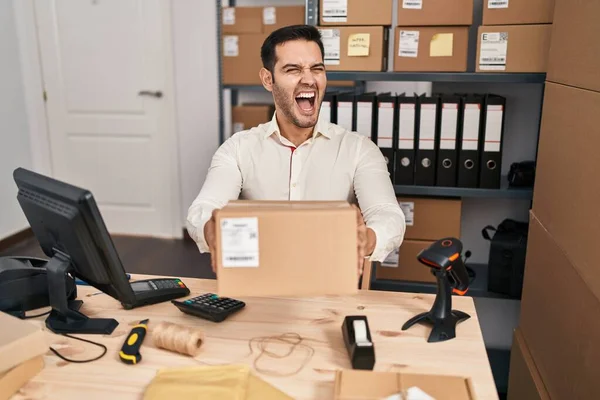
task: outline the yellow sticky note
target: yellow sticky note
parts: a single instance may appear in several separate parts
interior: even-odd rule
[[[439,34],[435,34],[432,38],[430,44],[430,57],[444,57],[453,55],[453,33],[443,33]]]
[[[350,34],[348,41],[348,56],[369,56],[370,38],[370,34],[366,33],[360,33],[358,34]]]

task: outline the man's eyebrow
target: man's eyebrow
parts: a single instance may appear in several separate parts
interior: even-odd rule
[[[291,68],[301,68],[301,65],[297,64],[293,64],[289,63],[281,67],[282,69]]]
[[[312,65],[311,68],[320,67],[325,67],[324,63],[316,63]]]

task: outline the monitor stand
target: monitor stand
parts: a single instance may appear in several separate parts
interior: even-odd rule
[[[67,275],[72,269],[72,265],[69,257],[56,251],[54,257],[46,264],[50,306],[53,308],[46,320],[46,327],[55,333],[106,334],[111,334],[119,323],[114,319],[89,318],[78,311],[83,303],[81,300],[68,300],[66,292],[66,281]]]

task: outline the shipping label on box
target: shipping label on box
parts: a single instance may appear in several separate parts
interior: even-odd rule
[[[405,9],[422,9],[423,7],[423,0],[403,0],[402,3],[402,8]]]
[[[508,43],[508,32],[486,32],[481,34],[480,54],[479,65],[481,70],[503,71],[506,70]]]
[[[333,23],[346,23],[348,14],[348,7],[347,0],[321,0],[322,12],[322,17],[324,22]]]
[[[325,52],[324,53],[324,65],[340,65],[340,29],[320,29],[320,31]]]
[[[414,58],[418,57],[419,37],[420,31],[411,31],[401,30],[400,33],[399,48],[398,55],[401,57],[410,57]]]
[[[509,0],[487,0],[488,6],[486,6],[490,9],[495,9],[508,8],[509,6]]]
[[[266,25],[275,25],[276,23],[276,8],[274,7],[267,7],[263,8],[263,24]]]
[[[235,35],[229,35],[224,37],[223,42],[223,53],[224,57],[239,57],[239,37]]]

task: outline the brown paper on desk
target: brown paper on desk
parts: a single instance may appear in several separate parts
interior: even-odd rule
[[[160,400],[168,398],[183,400],[209,399],[214,400],[291,400],[292,398],[251,373],[250,368],[242,365],[227,365],[223,366],[190,367],[160,370],[146,389],[143,400]]]

